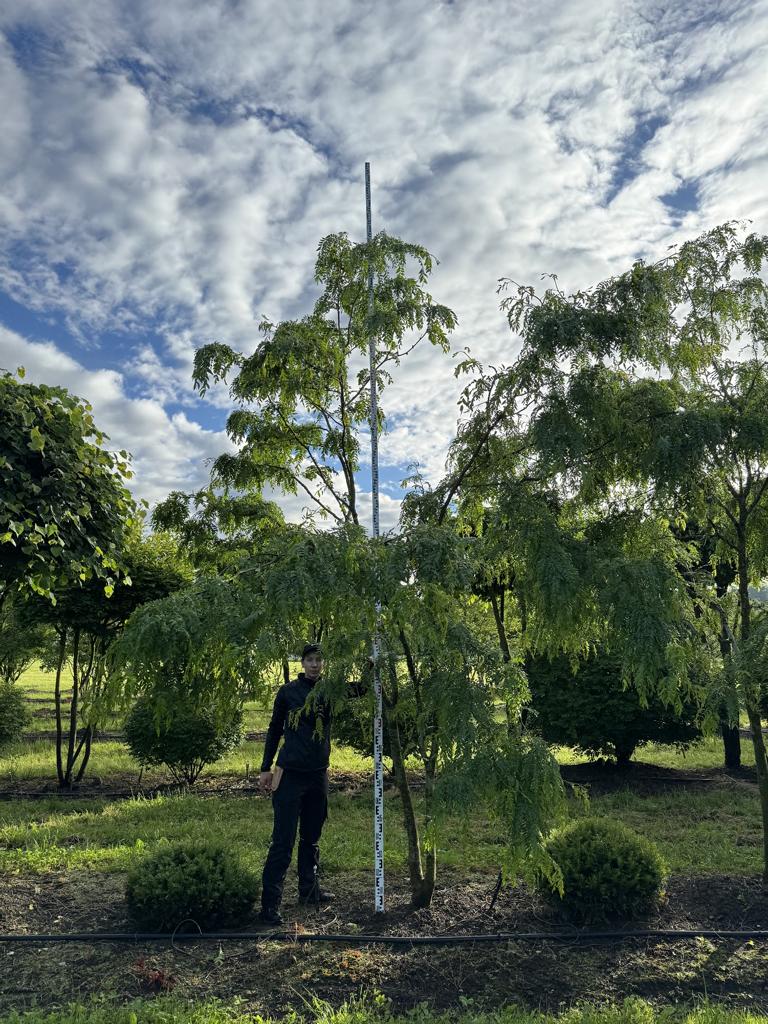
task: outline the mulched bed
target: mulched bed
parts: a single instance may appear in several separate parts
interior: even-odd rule
[[[628,770],[619,770],[613,765],[596,762],[562,766],[561,773],[565,782],[587,787],[591,794],[600,795],[630,787],[634,792],[649,795],[687,788],[702,789],[715,786],[756,785],[755,768],[727,769],[723,768],[693,769],[666,768],[635,761]],[[0,799],[47,799],[54,796],[71,799],[106,799],[129,798],[139,795],[147,797],[178,792],[181,787],[169,781],[166,775],[154,771],[140,776],[138,770],[120,773],[111,773],[108,779],[88,775],[70,790],[60,791],[54,779],[22,779],[6,782],[0,781]],[[201,796],[246,796],[258,792],[257,780],[258,772],[254,764],[248,777],[238,774],[203,775],[190,791]],[[330,781],[330,790],[352,794],[371,788],[373,773],[341,772],[334,769]],[[409,773],[409,783],[415,790],[423,785],[423,777]],[[393,779],[385,774],[385,790],[395,788]]]
[[[586,786],[593,795],[600,795],[630,787],[632,791],[644,795],[651,795],[683,787],[697,789],[710,788],[714,785],[728,785],[745,783],[758,784],[754,767],[745,766],[738,769],[727,769],[723,767],[699,768],[686,769],[660,766],[640,761],[633,761],[628,769],[618,769],[615,764],[596,761],[561,766],[561,776],[568,783]]]
[[[612,943],[509,942],[451,947],[357,948],[325,944],[273,943],[267,939],[257,942],[163,944],[0,946],[0,1011],[38,1004],[52,1006],[100,992],[120,1001],[168,988],[189,999],[243,997],[245,1010],[278,1015],[314,995],[337,1005],[363,990],[381,990],[399,1010],[424,1002],[440,1010],[467,1003],[490,1008],[509,1002],[555,1011],[582,999],[602,1003],[635,993],[659,1005],[704,995],[734,1006],[768,1011],[768,941],[633,939]],[[372,878],[368,873],[339,875],[325,880],[338,895],[330,909],[300,908],[296,903],[291,872],[283,906],[287,927],[328,933],[371,932],[410,936],[436,933],[471,934],[556,930],[564,927],[555,910],[524,885],[502,890],[492,911],[488,910],[494,885],[492,874],[442,872],[431,908],[412,912],[402,878],[388,877],[385,915],[374,915]],[[125,914],[122,875],[75,872],[51,875],[0,877],[0,932],[130,931]],[[707,928],[768,929],[768,892],[757,877],[721,876],[671,878],[664,906],[638,926],[684,929]],[[243,930],[256,929],[254,919],[243,923]]]

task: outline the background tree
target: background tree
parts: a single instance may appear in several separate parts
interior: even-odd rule
[[[529,625],[538,615],[537,644],[546,646],[559,637],[586,646],[604,638],[599,616],[590,622],[595,597],[570,582],[594,580],[596,545],[609,539],[613,549],[643,553],[642,568],[616,574],[613,601],[602,603],[612,629],[609,646],[621,659],[625,679],[641,691],[663,678],[667,700],[685,683],[694,658],[709,651],[723,664],[719,702],[736,686],[751,726],[765,838],[765,876],[768,880],[768,776],[755,678],[748,682],[748,664],[739,650],[750,643],[752,610],[748,591],[765,577],[766,418],[766,285],[761,276],[768,238],[754,234],[739,242],[735,225],[723,225],[651,266],[638,261],[629,272],[567,298],[556,286],[541,298],[524,285],[509,303],[509,324],[525,336],[519,363],[473,382],[471,395],[483,399],[456,441],[454,469],[431,504],[440,511],[451,504],[476,466],[491,465],[495,445],[515,451],[525,473],[548,483],[549,490],[531,505],[525,483],[498,481],[499,502],[522,527],[516,537],[533,536],[538,555],[525,561],[539,577],[525,592]],[[667,524],[678,519],[681,530],[691,518],[715,538],[714,569],[723,562],[736,563],[738,631],[729,630],[727,600],[717,600],[710,575],[693,598],[689,587],[698,553],[672,536]],[[530,401],[530,419],[524,430],[514,428],[522,399]],[[711,643],[720,626],[729,639],[728,651]],[[748,340],[746,359],[732,351],[744,335]],[[603,571],[611,564],[604,546]],[[742,266],[747,276],[733,277]],[[547,600],[560,590],[558,602]]]
[[[121,585],[108,597],[100,582],[94,578],[55,593],[56,603],[39,598],[33,603],[35,615],[55,629],[57,639],[55,659],[56,766],[59,787],[68,787],[81,781],[88,765],[94,733],[99,720],[100,697],[105,684],[107,651],[132,613],[139,605],[156,600],[192,583],[193,570],[170,537],[158,534],[143,538],[135,532],[119,552],[121,563],[129,573],[130,585]],[[70,669],[72,686],[67,700],[61,686],[66,668]]]
[[[137,509],[122,481],[131,477],[128,452],[110,453],[101,447],[107,436],[98,430],[91,415],[92,407],[62,388],[27,384],[4,370],[0,374],[0,481],[0,606],[11,591],[54,599],[54,591],[97,576],[106,594],[112,593],[120,573],[117,557],[123,534],[140,520]]]
[[[166,531],[177,539],[197,571],[228,575],[236,573],[244,561],[258,550],[265,536],[285,526],[284,514],[276,503],[265,500],[259,493],[247,488],[244,494],[233,494],[210,486],[190,495],[174,490],[152,510],[151,525],[157,530]]]
[[[621,667],[614,658],[600,652],[579,663],[574,672],[568,658],[526,657],[525,668],[531,690],[535,726],[549,743],[573,747],[594,759],[600,757],[614,759],[618,767],[627,769],[638,746],[650,742],[673,745],[683,751],[703,735],[696,722],[702,710],[703,700],[685,699],[679,713],[652,694],[643,708],[635,690],[623,688]]]
[[[14,595],[8,595],[0,608],[0,680],[15,684],[27,668],[41,657],[49,641],[50,629],[31,615],[20,598]]]

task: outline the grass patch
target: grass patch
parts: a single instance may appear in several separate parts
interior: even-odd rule
[[[604,1007],[590,1005],[576,1006],[559,1015],[527,1011],[512,1004],[492,1011],[476,1010],[469,1004],[461,1010],[437,1013],[423,1005],[403,1014],[392,1014],[384,997],[373,995],[358,997],[336,1009],[319,999],[308,1000],[300,1012],[294,1012],[286,1019],[293,1024],[416,1024],[762,1024],[768,1017],[755,1013],[730,1009],[704,1002],[695,1007],[672,1005],[657,1009],[644,1000],[629,997],[622,1004]],[[135,1000],[126,1005],[74,1004],[56,1011],[35,1010],[2,1016],[0,1024],[171,1024],[273,1024],[273,1018],[242,1012],[240,999],[227,1003],[220,1000],[210,1000],[194,1005],[172,996],[161,996],[151,1000]]]
[[[271,805],[266,798],[211,799],[192,795],[173,795],[146,799],[78,801],[77,805],[62,805],[61,801],[17,801],[0,807],[0,869],[15,873],[32,873],[85,868],[106,872],[127,870],[139,855],[154,848],[162,837],[171,837],[175,840],[209,839],[213,834],[241,857],[247,866],[261,870],[273,827]],[[332,794],[329,803],[329,820],[323,833],[323,862],[326,873],[369,869],[373,804],[371,793],[356,796]],[[449,820],[438,851],[442,865],[496,871],[498,863],[498,838],[487,822],[478,815]],[[387,825],[384,866],[402,872],[406,864],[406,842],[398,798],[389,792],[384,800]]]
[[[53,797],[46,801],[17,801],[0,805],[0,869],[15,872],[40,872],[79,868],[107,871],[126,871],[138,854],[155,846],[162,836],[178,839],[209,838],[214,833],[256,870],[261,867],[271,835],[272,813],[268,799],[256,797],[207,798],[193,793],[116,801],[84,800],[67,804]],[[657,842],[673,874],[754,874],[760,871],[760,829],[756,797],[750,792],[730,789],[644,797],[627,790],[591,799],[590,813],[620,820]],[[355,796],[332,792],[329,805],[329,820],[323,833],[323,862],[328,873],[369,869],[371,856],[372,794],[368,790]],[[480,813],[448,819],[438,836],[438,861],[441,866],[496,872],[503,837]],[[385,866],[401,872],[406,868],[406,842],[399,799],[392,791],[385,796]],[[421,798],[416,798],[417,813],[422,811]],[[582,813],[580,805],[573,804],[574,814]]]

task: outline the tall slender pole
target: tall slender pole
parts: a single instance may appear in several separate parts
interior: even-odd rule
[[[384,911],[384,881],[383,858],[384,846],[383,823],[383,725],[382,690],[379,658],[381,605],[377,578],[377,588],[375,610],[375,624],[372,649],[373,661],[375,702],[374,729],[374,829],[375,879],[375,910],[378,914]],[[378,463],[378,432],[375,337],[372,332],[369,337],[371,458],[372,492],[372,535],[374,539],[379,539],[379,486]],[[365,162],[366,223],[368,244],[372,241],[370,178],[370,162]],[[374,305],[373,288],[373,266],[369,259],[368,270],[368,317],[372,317]]]

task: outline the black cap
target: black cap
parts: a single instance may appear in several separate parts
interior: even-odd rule
[[[322,655],[321,645],[317,643],[306,643],[302,651],[301,659],[303,660],[309,655],[315,653]]]

